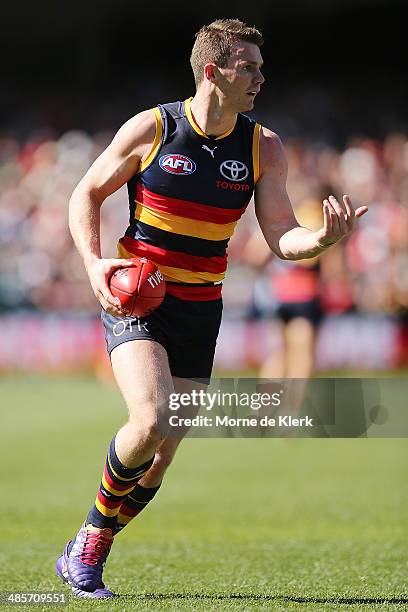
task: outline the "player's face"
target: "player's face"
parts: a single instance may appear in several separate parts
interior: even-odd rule
[[[235,112],[239,112],[252,110],[255,98],[265,80],[261,72],[263,62],[259,47],[255,44],[244,42],[238,42],[234,47],[231,55],[225,68],[218,68],[220,76],[219,86],[225,97],[226,104],[232,108]]]

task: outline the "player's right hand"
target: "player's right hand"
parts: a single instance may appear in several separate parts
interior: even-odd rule
[[[123,259],[96,259],[89,265],[87,269],[91,285],[96,297],[105,311],[114,316],[123,317],[127,315],[126,311],[122,310],[120,302],[118,298],[113,296],[109,287],[109,280],[111,276],[117,269],[130,266],[135,265],[131,260]]]
[[[348,235],[353,231],[355,222],[358,218],[362,217],[368,210],[368,206],[361,206],[355,210],[348,195],[344,195],[342,201],[339,202],[333,195],[323,201],[323,208],[324,226],[316,232],[317,245],[321,247],[326,248],[336,243],[343,238]]]

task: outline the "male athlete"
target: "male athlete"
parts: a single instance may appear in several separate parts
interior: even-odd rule
[[[347,195],[340,203],[332,196],[323,201],[323,227],[315,232],[298,225],[286,191],[287,164],[279,136],[240,113],[250,111],[264,81],[260,48],[263,42],[260,32],[237,20],[218,20],[199,31],[190,57],[196,83],[196,92],[193,98],[141,112],[123,125],[109,146],[95,162],[75,190],[70,201],[70,230],[83,260],[93,289],[103,309],[102,315],[113,371],[128,408],[129,419],[111,441],[96,500],[75,539],[69,542],[57,563],[57,572],[78,597],[105,598],[114,596],[102,583],[102,571],[115,535],[152,500],[176,451],[178,440],[162,436],[163,414],[170,393],[184,391],[197,379],[209,379],[221,317],[221,282],[225,275],[227,244],[254,191],[257,218],[268,245],[282,259],[295,260],[314,257],[351,232],[356,218],[368,211],[364,206],[355,211]],[[108,279],[115,269],[129,265],[127,258],[144,255],[158,265],[166,281],[167,294],[162,306],[144,319],[129,319],[109,290]],[[100,244],[100,208],[104,200],[126,183],[129,189],[130,224],[119,244],[119,259],[102,259]]]

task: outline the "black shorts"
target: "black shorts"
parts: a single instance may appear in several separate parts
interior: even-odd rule
[[[222,299],[207,301],[186,301],[167,294],[162,304],[150,316],[138,318],[127,317],[117,318],[102,310],[101,317],[105,330],[105,339],[109,356],[114,348],[125,342],[142,339],[155,341],[161,344],[167,351],[171,374],[178,377],[189,379],[201,379],[208,381],[211,375],[215,350],[222,314]]]
[[[276,317],[286,323],[287,323],[296,318],[303,318],[309,321],[312,325],[316,326],[320,323],[322,316],[321,308],[318,299],[301,302],[284,302],[278,303],[275,313]]]

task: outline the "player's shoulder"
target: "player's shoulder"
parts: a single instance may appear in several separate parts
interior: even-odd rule
[[[180,118],[185,116],[185,101],[179,100],[177,101],[162,103],[158,107],[174,118]]]
[[[149,108],[138,113],[129,119],[121,126],[116,135],[113,142],[122,149],[130,149],[142,144],[152,143],[155,137],[158,118],[158,110],[154,108]]]
[[[175,119],[184,115],[184,104],[181,100],[173,102],[161,103],[154,107],[141,111],[132,117],[122,125],[121,130],[124,132],[135,133],[154,132],[157,124],[170,115]]]
[[[239,113],[242,122],[247,125],[253,128],[258,127],[260,134],[260,143],[269,148],[274,148],[278,150],[283,150],[282,142],[278,134],[265,126],[261,124],[251,117],[243,113]]]
[[[138,113],[126,121],[121,127],[118,133],[129,134],[129,135],[136,134],[142,134],[147,133],[151,131],[154,133],[157,120],[157,112],[155,108],[151,108],[142,111]]]
[[[266,145],[270,147],[283,148],[283,145],[280,136],[275,132],[271,130],[263,125],[261,125],[261,129],[260,131],[261,135],[261,139]]]
[[[240,112],[239,114],[238,112],[238,125],[252,133],[258,128],[259,128],[259,123],[252,117]]]
[[[261,161],[263,166],[271,165],[278,165],[283,167],[287,166],[286,154],[285,153],[281,138],[277,133],[262,125],[260,131],[260,151]]]

